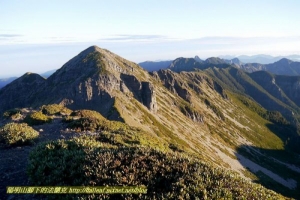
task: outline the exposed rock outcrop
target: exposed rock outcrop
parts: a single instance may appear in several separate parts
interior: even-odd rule
[[[135,98],[136,99],[144,105],[151,111],[155,113],[157,110],[157,106],[156,99],[155,90],[153,86],[150,82],[141,82],[134,76],[133,75],[121,74],[120,76],[122,80],[122,85],[124,82],[124,86],[123,84],[121,91],[125,93],[128,92],[132,92]],[[124,89],[127,88],[129,89]]]
[[[157,112],[156,92],[153,86],[150,82],[142,82],[142,91],[141,89],[142,102],[149,110],[155,113],[156,112]]]
[[[186,106],[181,106],[180,109],[183,114],[194,121],[194,122],[203,123],[204,123],[204,115],[192,108],[192,107],[185,105]]]
[[[165,87],[169,89],[172,93],[176,94],[185,100],[189,102],[191,102],[191,95],[189,91],[187,89],[188,85],[187,87],[186,83],[182,82],[178,76],[179,75],[169,70],[159,70],[158,72],[154,72],[155,76],[162,82]]]

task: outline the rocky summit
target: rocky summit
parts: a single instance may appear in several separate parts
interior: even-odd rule
[[[34,77],[39,75],[26,74],[19,79],[13,82],[8,86],[2,89],[1,104],[1,111],[16,107],[33,106],[40,106],[44,104],[56,103],[64,105],[74,109],[90,109],[97,110],[105,116],[111,119],[118,119],[121,117],[116,109],[112,109],[116,101],[115,97],[119,91],[125,94],[129,94],[148,108],[152,112],[156,112],[157,108],[154,88],[152,84],[147,80],[150,75],[136,64],[128,61],[106,50],[96,46],[92,46],[78,54],[64,65],[46,80],[41,77]],[[16,101],[11,100],[16,97],[24,100]],[[7,93],[6,90],[14,91],[16,93]],[[10,97],[6,99],[5,95]]]
[[[300,148],[299,124],[300,118],[299,89],[300,78],[296,76],[276,75],[266,71],[257,70],[256,66],[263,70],[265,65],[246,65],[236,59],[228,60],[211,58],[204,61],[197,58],[176,58],[167,69],[148,72],[135,63],[129,61],[107,50],[93,45],[70,60],[47,79],[36,74],[28,73],[10,83],[0,90],[0,112],[2,116],[0,134],[19,125],[33,131],[25,123],[30,124],[39,134],[37,141],[23,151],[13,146],[0,151],[0,163],[6,163],[2,160],[20,151],[23,159],[20,165],[0,165],[0,169],[6,173],[0,179],[8,181],[12,184],[56,185],[145,185],[149,192],[145,195],[114,196],[100,195],[99,199],[174,199],[178,197],[182,199],[265,199],[270,198],[277,199],[300,198]],[[28,160],[28,180],[24,169]],[[251,73],[243,71],[244,66],[255,72]],[[0,144],[7,140],[0,138]],[[0,193],[6,188],[0,186]],[[290,66],[291,62],[281,61]],[[90,200],[96,196],[89,196]],[[58,157],[62,162],[57,162]]]

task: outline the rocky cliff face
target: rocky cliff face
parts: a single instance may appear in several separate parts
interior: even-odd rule
[[[155,113],[157,110],[157,106],[156,99],[155,90],[153,86],[150,82],[141,82],[134,76],[133,75],[121,74],[121,79],[122,79],[120,91],[126,93],[130,92],[134,95],[135,99],[142,103],[144,105],[151,111]]]
[[[151,111],[155,113],[157,112],[157,111],[156,93],[154,87],[150,82],[142,82],[141,94],[142,98],[142,103]]]
[[[158,72],[154,72],[154,74],[153,74],[156,78],[157,79],[161,81],[165,87],[169,89],[172,93],[176,94],[185,100],[189,102],[191,102],[191,95],[189,91],[187,89],[188,85],[182,81],[181,82],[181,78],[175,73],[169,70],[159,70]]]
[[[119,92],[126,93],[132,93],[134,97],[151,111],[156,112],[157,108],[155,92],[155,88],[148,82],[142,81],[147,79],[148,73],[134,63],[128,61],[104,49],[94,46],[92,46],[70,60],[46,80],[36,77],[32,83],[27,81],[24,85],[24,79],[32,78],[32,75],[28,78],[27,75],[11,84],[10,88],[5,88],[1,91],[2,95],[9,96],[2,101],[2,111],[13,107],[20,106],[24,107],[33,105],[40,106],[44,104],[55,103],[62,104],[72,109],[91,109],[96,110],[108,118],[111,116],[118,116],[116,109],[112,109],[115,102],[115,98]],[[4,92],[12,87],[16,89],[12,90],[24,95],[28,90],[32,91],[26,96],[27,101],[24,100],[22,104],[12,101],[17,94],[8,93]],[[36,93],[33,97],[29,95],[34,91]],[[37,87],[33,91],[32,87]],[[8,101],[10,98],[10,104]]]

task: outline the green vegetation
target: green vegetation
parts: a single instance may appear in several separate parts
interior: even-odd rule
[[[100,74],[107,74],[108,72],[101,58],[104,56],[100,53],[101,52],[96,51],[89,53],[85,59],[84,58],[83,62],[88,62],[93,61],[91,62],[96,62],[97,67],[97,71],[96,73]],[[90,77],[95,74],[95,72],[96,71],[92,71],[91,73],[86,76],[86,77]]]
[[[204,102],[211,110],[212,108],[212,110],[221,120],[225,121],[226,118],[225,117],[221,110],[212,103],[207,99],[205,99]]]
[[[32,112],[34,113],[28,115],[25,117],[24,122],[30,125],[40,125],[46,123],[48,123],[52,121],[52,118],[47,116],[48,115],[45,115],[40,111],[36,112]]]
[[[191,119],[195,122],[199,122],[203,123],[204,121],[204,117],[203,113],[202,113],[196,109],[190,104],[186,103],[188,102],[183,101],[179,106],[181,112],[187,117]]]
[[[71,113],[71,115],[65,118],[64,117],[64,122],[70,123],[68,125],[68,127],[79,131],[88,131],[107,130],[118,129],[119,126],[125,126],[127,125],[117,122],[112,122],[108,120],[107,120],[99,113],[95,111],[87,110],[79,110]]]
[[[282,125],[288,125],[289,123],[281,114],[280,112],[276,111],[269,111],[265,109],[256,103],[254,102],[256,101],[252,100],[251,99],[241,95],[238,96],[238,97],[241,102],[245,105],[251,110],[255,112],[265,119],[274,123]]]
[[[123,194],[105,195],[107,194],[93,195],[95,194],[76,196],[86,199],[195,199],[259,199],[283,199],[283,197],[270,190],[268,190],[259,185],[254,184],[237,177],[237,175],[227,171],[202,163],[198,160],[172,153],[165,153],[147,148],[103,148],[104,144],[95,140],[86,138],[83,140],[79,139],[75,139],[67,141],[62,140],[43,144],[38,146],[31,154],[29,160],[28,174],[32,184],[39,186],[44,185],[66,185],[70,186],[75,185],[114,186],[146,186],[147,190],[147,195],[129,194]],[[71,195],[67,196],[53,196],[49,197],[55,199],[59,198],[66,199],[75,197]]]
[[[55,104],[51,104],[49,105],[43,105],[41,108],[42,113],[46,115],[70,115],[72,112],[73,111],[61,105]]]
[[[74,112],[69,116],[63,119],[64,122],[69,123],[67,127],[80,131],[90,131],[97,135],[97,140],[104,142],[110,145],[127,146],[133,146],[138,145],[151,147],[155,147],[161,149],[166,149],[162,142],[148,134],[142,130],[138,128],[132,127],[124,123],[116,121],[111,121],[106,119],[99,113],[95,111],[87,110],[79,110]]]
[[[7,145],[21,145],[31,143],[34,139],[38,137],[39,133],[25,123],[9,123],[5,125],[0,129],[0,141],[1,143],[5,143]]]
[[[154,130],[158,137],[161,138],[169,140],[168,142],[176,146],[183,151],[186,151],[190,147],[188,143],[182,139],[180,138],[166,127],[166,126],[161,123],[151,114],[147,111],[136,101],[135,100],[135,105],[139,110],[143,112],[144,115],[142,117],[143,121],[147,122],[147,124],[152,124],[155,128]],[[159,142],[162,143],[162,142],[163,141]]]
[[[11,109],[4,112],[3,117],[7,119],[9,118],[13,120],[16,120],[21,118],[22,117],[21,110],[22,109],[14,108],[16,109]]]

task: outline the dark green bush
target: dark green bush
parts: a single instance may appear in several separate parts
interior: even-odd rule
[[[25,117],[24,122],[25,122],[30,125],[40,125],[46,123],[48,123],[52,121],[52,118],[45,115],[40,111],[36,112],[34,112],[30,114]]]
[[[19,145],[31,143],[34,139],[38,137],[39,133],[25,123],[11,123],[4,125],[0,130],[0,142],[2,142],[8,145]]]
[[[42,113],[48,115],[70,115],[72,112],[73,111],[61,105],[57,104],[51,104],[49,105],[43,105],[41,108]]]
[[[60,141],[52,142],[40,145],[31,153],[28,168],[28,173],[32,184],[37,186],[46,185],[66,185],[70,186],[74,185],[93,186],[146,186],[147,190],[147,194],[119,194],[109,195],[105,194],[93,195],[80,195],[84,199],[271,199],[281,199],[281,196],[270,190],[268,190],[259,185],[251,183],[240,178],[230,172],[201,163],[197,160],[172,153],[164,153],[152,149],[144,148],[98,148],[102,145],[95,141],[88,144],[79,139],[74,139],[70,141]],[[70,195],[68,196],[49,196],[53,198],[74,198],[75,196]]]

